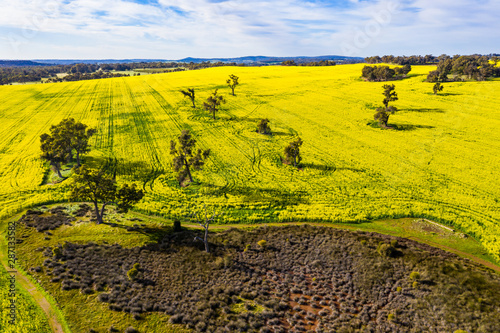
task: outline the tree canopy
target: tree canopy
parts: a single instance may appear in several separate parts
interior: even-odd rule
[[[300,147],[302,146],[303,142],[300,136],[297,140],[290,142],[288,146],[286,146],[284,150],[285,158],[285,163],[289,164],[293,164],[296,168],[302,159],[301,155],[300,154]]]
[[[235,88],[239,83],[239,81],[238,83],[239,77],[234,75],[235,74],[231,74],[227,80],[226,82],[231,89],[232,91],[232,95],[235,96],[234,92]]]
[[[207,98],[206,102],[203,103],[204,110],[209,111],[213,116],[214,121],[215,119],[215,114],[218,110],[221,104],[225,103],[225,98],[224,100],[223,96],[217,94],[218,90],[216,88],[213,94]]]
[[[392,69],[388,66],[365,66],[362,70],[362,77],[366,78],[369,81],[385,81],[390,80],[401,79],[405,77],[411,70],[411,66],[407,64],[402,67],[397,67]]]
[[[384,97],[383,102],[384,106],[382,109],[381,107],[377,108],[374,117],[374,119],[378,121],[380,125],[387,129],[388,126],[388,122],[390,114],[394,114],[397,110],[397,108],[393,106],[389,106],[389,102],[398,100],[397,94],[395,91],[395,85],[388,85],[387,84],[383,85],[383,93]]]
[[[188,130],[183,130],[178,138],[178,142],[171,140],[170,154],[174,156],[173,163],[173,168],[177,175],[177,179],[181,187],[188,177],[191,184],[193,181],[191,169],[200,170],[203,165],[210,154],[210,149],[203,151],[199,149],[194,153],[196,142]]]
[[[261,119],[257,126],[257,132],[261,134],[271,134],[271,129],[269,125],[269,119]]]
[[[50,129],[50,134],[45,133],[40,136],[42,154],[41,157],[49,162],[55,169],[59,177],[63,178],[60,172],[61,163],[69,162],[73,159],[74,151],[76,154],[76,166],[80,168],[81,162],[81,155],[90,152],[89,141],[90,137],[96,133],[96,130],[80,122],[76,122],[74,118],[66,118],[56,125],[52,125]]]
[[[117,204],[120,211],[126,212],[130,209],[143,198],[144,194],[142,190],[136,188],[135,184],[130,185],[124,184],[120,189],[113,178],[102,170],[91,169],[84,165],[78,169],[73,177],[73,185],[72,183],[70,198],[75,201],[89,201],[93,203],[98,225],[103,222],[105,211],[105,207],[110,204]],[[102,205],[100,210],[98,206],[100,202]]]

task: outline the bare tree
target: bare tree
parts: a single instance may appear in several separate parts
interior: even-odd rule
[[[193,108],[195,108],[195,93],[194,88],[189,88],[186,90],[180,90],[180,91],[185,97],[189,97],[193,105]]]
[[[192,214],[191,217],[192,218],[196,219],[196,223],[203,227],[204,231],[204,237],[203,239],[197,236],[193,239],[196,241],[201,241],[204,243],[205,247],[205,251],[210,254],[210,250],[208,240],[208,235],[210,223],[218,216],[222,214],[222,212],[217,213],[213,212],[213,214],[209,217],[207,210],[206,205],[204,205],[203,211],[198,211]]]

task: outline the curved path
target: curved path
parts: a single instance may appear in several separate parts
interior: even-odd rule
[[[40,291],[36,288],[35,284],[30,281],[21,271],[15,270],[16,281],[20,287],[26,290],[33,299],[42,309],[45,313],[53,333],[64,333],[63,327],[59,321],[56,312],[54,308]],[[0,261],[2,265],[9,274],[12,274],[12,270],[8,265],[8,261],[2,247],[0,247]]]

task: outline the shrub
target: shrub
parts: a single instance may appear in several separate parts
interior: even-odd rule
[[[380,244],[377,250],[377,251],[381,256],[388,257],[393,257],[395,254],[395,248],[388,244],[384,243],[383,243],[381,244]]]
[[[416,281],[420,279],[420,273],[415,271],[414,271],[410,274],[409,278],[410,276],[410,279]]]
[[[58,258],[58,257],[62,256],[62,249],[60,247],[56,247],[54,248],[53,248],[52,252],[54,257]]]
[[[135,268],[130,269],[127,273],[127,276],[129,280],[133,281],[137,276],[139,271]]]
[[[402,287],[397,287],[396,291],[399,292],[403,291],[402,290]]]
[[[245,247],[244,252],[246,252],[250,249],[251,245],[249,244],[248,243]]]
[[[267,246],[267,241],[265,240],[259,240],[257,244],[263,249],[265,249]]]
[[[414,281],[412,285],[413,288],[415,289],[419,289],[419,285],[418,281]]]
[[[395,315],[391,313],[389,314],[388,315],[387,320],[391,322],[395,319]]]
[[[137,270],[141,269],[140,268],[140,264],[139,263],[135,263],[133,266],[133,268],[135,268]]]
[[[459,329],[460,330],[456,330],[452,333],[469,333],[467,331]]]
[[[394,239],[395,240],[391,240],[390,244],[395,248],[398,246],[398,240]]]

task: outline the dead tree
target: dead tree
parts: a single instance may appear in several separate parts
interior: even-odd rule
[[[198,211],[192,214],[191,217],[195,219],[198,224],[203,227],[204,231],[204,237],[203,239],[197,236],[194,239],[194,241],[201,241],[204,243],[205,247],[205,252],[210,253],[209,245],[208,240],[208,235],[210,223],[218,216],[222,214],[222,212],[216,213],[214,212],[209,218],[207,210],[206,205],[204,205],[204,215],[202,211]]]

